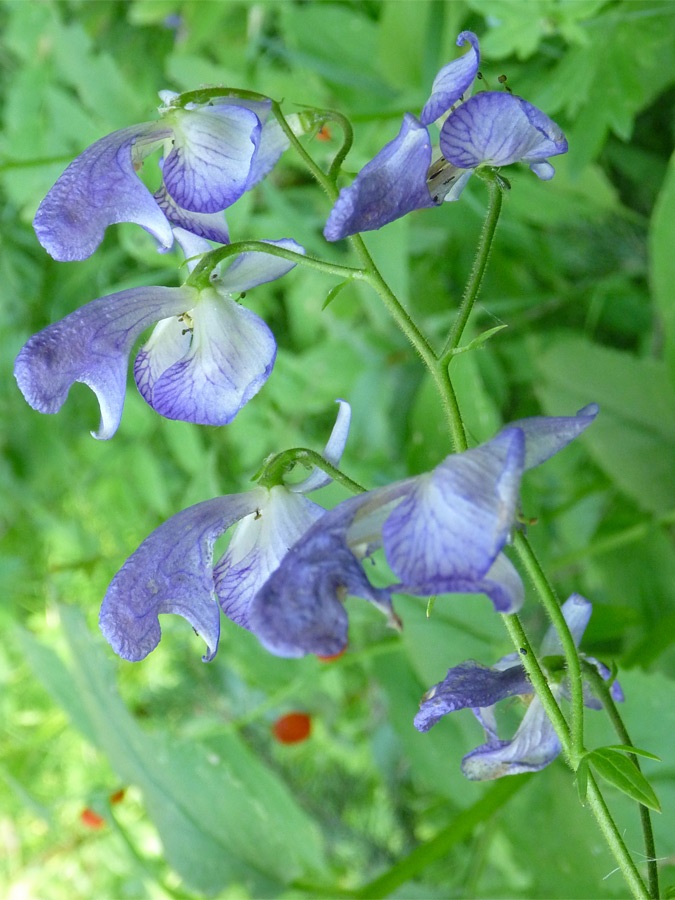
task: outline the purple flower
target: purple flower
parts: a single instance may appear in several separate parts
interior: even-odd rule
[[[229,618],[245,628],[250,628],[248,611],[254,595],[280,563],[287,551],[324,512],[323,508],[307,499],[304,495],[329,483],[331,478],[316,468],[299,484],[268,488],[258,487],[246,493],[225,496],[199,503],[173,516],[152,533],[129,558],[113,579],[103,601],[100,617],[101,630],[117,654],[128,660],[139,661],[154,649],[162,636],[157,615],[171,613],[183,616],[203,638],[208,646],[205,661],[211,660],[217,651],[220,629],[220,606]],[[329,462],[338,465],[347,439],[351,413],[349,404],[341,400],[337,420],[323,454]],[[215,541],[238,521],[224,556],[214,567],[213,552]]]
[[[517,96],[500,92],[484,92],[465,100],[478,70],[480,58],[478,40],[472,32],[464,31],[457,38],[458,47],[469,43],[469,51],[440,70],[434,81],[431,95],[418,118],[406,112],[399,135],[384,147],[361,171],[349,187],[342,189],[324,228],[324,236],[331,242],[355,233],[376,229],[412,211],[458,199],[472,172],[482,165],[498,167],[521,161],[528,162],[537,176],[545,180],[553,177],[554,170],[547,158],[567,151],[567,143],[559,127],[541,111]],[[450,111],[440,130],[440,154],[432,163],[432,140],[427,127]]]
[[[172,224],[220,243],[228,242],[227,226],[221,213],[269,172],[289,143],[275,119],[268,119],[272,101],[245,101],[234,98],[216,98],[206,105],[189,104],[183,109],[172,104],[179,95],[165,90],[160,95],[165,104],[160,110],[160,120],[132,126],[110,134],[89,147],[68,166],[41,203],[33,222],[40,244],[58,261],[83,260],[92,254],[101,241],[108,224],[134,221],[155,237],[163,251],[173,246]],[[159,149],[163,150],[162,183],[154,195],[136,175],[145,157]]]
[[[134,374],[141,396],[164,417],[201,424],[222,425],[230,423],[242,407],[258,392],[272,371],[277,349],[271,330],[256,314],[237,303],[231,296],[282,276],[295,265],[278,257],[252,252],[238,255],[221,276],[216,273],[210,285],[202,291],[186,285],[176,288],[152,286],[129,289],[94,300],[30,338],[18,355],[13,373],[25,398],[34,409],[44,413],[58,413],[74,381],[85,383],[96,393],[101,408],[101,423],[95,437],[102,440],[111,438],[119,426],[125,397],[128,362],[134,343],[147,327],[159,323],[135,359]],[[207,241],[176,229],[177,237],[189,258],[212,249]],[[266,242],[300,253],[305,251],[294,240]]]
[[[427,692],[422,699],[414,724],[419,731],[426,732],[444,716],[456,710],[470,708],[484,728],[489,741],[464,756],[461,770],[469,780],[491,780],[504,776],[540,770],[554,760],[561,750],[560,742],[540,700],[533,693],[531,685],[517,653],[510,653],[490,668],[471,660],[449,669],[446,678]],[[500,740],[494,706],[500,701],[513,696],[522,696],[527,705],[525,714],[512,740]],[[572,594],[562,606],[562,612],[577,647],[580,642],[592,612],[591,603],[579,594]],[[546,633],[541,649],[540,657],[562,656],[563,650],[557,633],[552,626]],[[584,702],[589,708],[602,709],[602,702],[594,696],[588,683],[584,682]],[[570,690],[564,680],[553,680],[550,686],[554,697],[568,696]],[[581,654],[607,681],[611,675],[607,667],[593,658]],[[623,693],[617,681],[610,688],[612,698],[623,702]]]
[[[522,605],[524,589],[519,574],[503,552],[515,521],[522,472],[538,465],[563,448],[592,422],[599,409],[594,403],[570,417],[536,417],[513,422],[487,444],[446,458],[432,471],[348,499],[323,516],[290,550],[280,565],[256,595],[249,610],[249,625],[266,648],[280,656],[330,655],[340,651],[347,639],[347,617],[342,602],[348,593],[371,601],[386,613],[392,625],[398,622],[391,605],[392,590],[423,596],[451,592],[487,594],[499,612],[514,612]],[[398,582],[382,589],[371,586],[360,561],[381,546]]]

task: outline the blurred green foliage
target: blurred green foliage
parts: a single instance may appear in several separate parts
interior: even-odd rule
[[[435,465],[449,450],[435,393],[410,349],[367,289],[349,286],[322,312],[332,279],[304,270],[252,293],[251,304],[271,325],[281,348],[273,377],[230,427],[216,430],[159,419],[130,386],[120,431],[107,445],[90,438],[99,413],[92,393],[77,384],[58,417],[41,416],[27,407],[10,377],[14,357],[28,336],[95,297],[136,284],[179,284],[179,254],[158,255],[149,236],[130,225],[111,227],[100,250],[87,262],[55,264],[38,246],[30,222],[39,202],[69,160],[100,135],[154,116],[158,89],[185,90],[212,83],[249,88],[283,100],[290,113],[303,104],[339,109],[355,122],[355,144],[344,169],[354,173],[396,134],[401,113],[421,108],[436,70],[456,55],[455,36],[465,27],[478,32],[488,85],[506,72],[510,86],[559,121],[571,143],[553,181],[542,184],[525,169],[508,171],[512,183],[482,294],[465,340],[505,323],[483,348],[457,356],[451,369],[473,442],[485,440],[502,422],[531,413],[566,414],[595,399],[603,413],[580,441],[525,479],[523,512],[539,519],[530,536],[563,596],[576,589],[595,603],[584,650],[618,663],[632,739],[665,760],[644,765],[665,811],[656,824],[665,887],[674,883],[672,820],[674,811],[675,547],[675,162],[675,6],[666,0],[521,0],[257,2],[7,0],[0,7],[0,191],[0,357],[6,388],[2,391],[0,678],[0,890],[9,898],[327,896],[614,898],[626,894],[612,862],[563,765],[486,787],[463,780],[460,757],[482,739],[468,710],[421,736],[411,726],[420,695],[451,666],[471,656],[489,665],[510,648],[486,598],[440,598],[427,620],[424,601],[400,597],[403,635],[388,633],[377,611],[350,599],[350,651],[333,664],[271,658],[249,634],[226,622],[219,655],[202,666],[200,642],[180,620],[164,619],[162,647],[136,666],[116,660],[97,630],[98,605],[111,577],[144,537],[164,519],[190,503],[244,488],[266,454],[292,446],[322,447],[331,426],[336,396],[353,403],[353,425],[343,469],[371,487]],[[470,267],[487,199],[475,178],[459,203],[411,215],[366,238],[382,271],[424,329],[440,341],[450,323]],[[316,255],[353,264],[345,245],[327,246],[321,236],[327,201],[289,152],[271,176],[227,214],[233,239],[294,237]],[[312,715],[311,739],[294,747],[274,743],[269,725],[293,708]],[[625,798],[608,791],[630,848],[639,847],[637,813]],[[589,746],[616,742],[603,715],[588,714]],[[543,616],[530,597],[524,615],[533,632],[544,630]],[[79,816],[88,806],[105,818],[104,828],[89,830]],[[326,162],[339,145],[336,138],[307,147]],[[344,495],[333,485],[319,498],[331,506]],[[122,786],[127,792],[119,805],[107,799]]]

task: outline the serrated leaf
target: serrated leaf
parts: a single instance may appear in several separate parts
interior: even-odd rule
[[[605,746],[589,752],[585,758],[593,767],[600,777],[639,803],[661,813],[661,807],[654,791],[645,777],[630,760],[625,757],[622,751],[617,751]]]

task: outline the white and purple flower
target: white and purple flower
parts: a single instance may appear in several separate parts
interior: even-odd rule
[[[311,653],[324,656],[337,653],[347,642],[348,619],[342,602],[348,593],[368,600],[383,610],[392,625],[398,622],[391,605],[391,592],[427,596],[445,593],[481,593],[489,596],[498,612],[509,613],[519,610],[525,594],[520,576],[503,551],[516,521],[520,482],[524,472],[550,458],[589,426],[597,415],[598,405],[592,404],[570,417],[536,417],[514,421],[487,444],[447,457],[432,471],[347,499],[321,518],[294,546],[255,597],[249,611],[249,625],[264,646],[279,656],[296,657]],[[360,561],[380,546],[398,582],[385,588],[372,587]]]
[[[534,692],[517,653],[510,653],[491,668],[470,660],[448,670],[446,678],[431,688],[423,697],[414,724],[419,731],[426,732],[446,715],[457,710],[470,708],[485,730],[488,741],[466,755],[461,764],[463,774],[471,780],[491,780],[504,776],[540,770],[552,762],[560,753],[561,745],[542,703]],[[512,740],[500,740],[495,708],[498,702],[513,696],[521,696],[527,705],[525,714]],[[562,606],[562,612],[576,645],[580,643],[592,612],[591,603],[579,594],[572,594]],[[540,654],[541,658],[562,656],[563,649],[556,631],[552,626],[545,635]],[[584,703],[588,708],[601,709],[603,704],[593,694],[589,684],[584,682]],[[551,681],[550,687],[554,697],[568,696],[569,690],[564,679]],[[598,660],[581,654],[588,664],[593,665],[605,680],[609,680],[611,671]],[[609,689],[614,701],[623,701],[623,691],[616,680]]]
[[[219,630],[216,596],[227,616],[254,633],[267,650],[282,657],[331,656],[342,651],[348,640],[348,616],[343,602],[349,594],[375,604],[396,628],[401,624],[392,607],[392,591],[423,595],[458,592],[487,594],[499,612],[514,612],[522,605],[524,589],[519,575],[503,552],[516,519],[520,479],[525,471],[544,462],[587,428],[598,413],[595,403],[568,417],[534,417],[513,422],[487,444],[446,458],[436,469],[345,500],[327,513],[302,495],[328,482],[326,476],[316,472],[295,488],[282,485],[209,500],[176,514],[148,537],[113,579],[102,606],[101,625],[108,640],[119,655],[132,660],[142,659],[160,640],[158,613],[175,613],[184,616],[207,641],[209,660],[215,652]],[[387,587],[372,586],[361,562],[381,545],[398,582]],[[343,407],[324,455],[332,462],[338,462],[346,441],[349,413]],[[241,519],[224,556],[214,567],[213,548],[216,538]]]
[[[125,397],[128,361],[135,342],[146,328],[158,323],[135,360],[134,375],[140,394],[161,416],[200,424],[223,425],[231,422],[241,408],[258,392],[270,374],[276,357],[276,342],[267,325],[257,315],[234,300],[232,296],[278,278],[294,268],[293,262],[263,253],[250,252],[238,255],[226,270],[202,290],[186,285],[175,288],[155,286],[129,289],[94,300],[30,338],[17,357],[14,373],[25,399],[37,411],[54,414],[61,408],[74,381],[85,383],[96,393],[102,413],[96,439],[110,439],[119,426]],[[192,268],[196,263],[194,256],[213,249],[206,241],[180,229],[174,229]],[[305,250],[292,239],[265,242],[302,254]]]
[[[207,647],[206,662],[217,652],[220,630],[220,608],[237,624],[249,629],[249,609],[255,595],[281,562],[287,552],[324,513],[324,509],[304,495],[324,486],[332,480],[322,470],[314,469],[302,482],[291,485],[280,484],[270,488],[258,487],[246,493],[220,497],[192,506],[169,519],[148,537],[126,562],[110,584],[103,602],[100,617],[101,630],[117,654],[128,660],[139,661],[154,649],[162,636],[157,615],[171,613],[183,616],[205,640]],[[347,440],[351,413],[349,404],[341,400],[337,420],[322,456],[333,464],[338,465]],[[213,557],[215,540],[237,522],[225,554],[214,566]]]
[[[440,69],[433,83],[431,95],[418,118],[406,112],[398,136],[384,147],[359,173],[351,185],[341,191],[324,228],[324,236],[331,242],[355,233],[376,229],[412,211],[458,199],[472,172],[484,165],[498,167],[521,161],[527,162],[538,177],[548,181],[555,172],[547,157],[567,152],[567,142],[560,128],[542,112],[521,98],[506,92],[483,92],[466,99],[478,71],[480,57],[478,39],[472,32],[464,31],[457,37],[457,45],[470,44],[469,52]],[[432,141],[428,126],[448,114],[440,129],[440,155],[432,162]]]
[[[184,108],[175,105],[177,94],[163,90],[159,121],[131,126],[108,135],[89,147],[69,165],[42,201],[33,222],[39,242],[58,261],[84,260],[98,248],[108,224],[135,222],[155,237],[161,250],[168,250],[173,244],[172,224],[199,236],[222,243],[228,243],[228,231],[222,212],[268,173],[288,146],[288,140],[275,119],[269,117],[272,101],[248,101],[230,97],[216,98],[206,104],[187,104]],[[160,149],[162,153],[162,185],[153,195],[137,175],[145,157]]]

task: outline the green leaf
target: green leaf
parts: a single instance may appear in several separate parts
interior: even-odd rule
[[[675,383],[675,303],[673,303],[673,284],[675,284],[675,254],[672,250],[675,246],[675,153],[671,158],[667,174],[663,184],[651,218],[649,235],[650,253],[650,279],[653,295],[664,327],[666,340],[666,353],[670,368],[671,378]]]
[[[72,717],[74,722],[107,756],[123,782],[135,784],[142,790],[148,813],[160,833],[168,863],[191,885],[206,893],[216,893],[233,881],[246,884],[256,897],[278,890],[278,884],[317,873],[323,866],[321,844],[313,822],[306,816],[282,782],[269,770],[233,731],[222,735],[217,754],[196,742],[178,739],[167,732],[145,733],[135,722],[114,687],[114,671],[78,610],[62,606],[61,617],[72,654],[72,671],[53,654],[33,641],[28,661],[37,661],[36,675]],[[56,690],[51,679],[56,676]]]
[[[621,750],[617,751],[609,747],[603,747],[589,752],[585,758],[593,767],[600,777],[637,802],[661,813],[661,806],[651,786],[645,777],[637,768],[633,762],[626,758]]]
[[[661,758],[647,751],[628,745],[618,744],[616,745],[607,745],[604,749],[629,753],[656,761],[661,762]]]
[[[456,348],[452,350],[451,355],[457,355],[480,347],[484,344],[497,333],[508,326],[505,324],[501,324],[483,332],[467,344]]]
[[[335,286],[329,291],[323,304],[321,308],[322,311],[326,309],[330,303],[334,300],[343,289],[351,283],[350,279],[341,282]]]
[[[546,352],[534,352],[541,380],[537,390],[547,412],[558,415],[564,411],[570,412],[592,401],[599,403],[600,414],[581,440],[590,450],[597,464],[642,508],[650,512],[663,513],[675,507],[675,465],[672,448],[675,443],[675,391],[670,384],[665,364],[657,360],[640,358],[630,353],[596,345],[583,338],[562,338]]]

